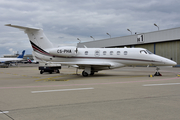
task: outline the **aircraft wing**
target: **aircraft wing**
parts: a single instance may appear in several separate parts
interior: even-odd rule
[[[64,65],[72,66],[83,67],[90,66],[103,67],[116,68],[126,66],[124,64],[113,62],[99,62],[85,61],[81,61],[79,62],[52,62],[54,63],[58,63]]]
[[[67,65],[71,65],[84,66],[104,66],[108,67],[111,66],[111,65],[107,63],[97,62],[91,63],[93,62],[60,62],[60,64]]]

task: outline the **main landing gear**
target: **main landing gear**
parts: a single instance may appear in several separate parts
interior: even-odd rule
[[[87,72],[83,71],[82,74],[85,78],[86,77],[89,75],[92,75],[90,76],[94,75],[94,71],[90,71],[92,72],[89,74]]]
[[[82,76],[86,77],[90,75],[94,75],[95,72],[93,68],[90,67],[92,66],[87,66],[89,67],[85,67],[84,71],[82,72]]]
[[[83,70],[82,75],[85,77],[89,76],[88,75],[88,73],[84,71]]]

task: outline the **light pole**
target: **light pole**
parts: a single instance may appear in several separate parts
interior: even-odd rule
[[[127,31],[131,32],[131,36],[132,35],[132,31],[129,30],[131,29],[127,29]]]
[[[159,26],[158,28],[157,24],[154,23],[154,27],[155,25],[158,29],[159,32]]]
[[[81,42],[81,41],[78,37],[77,39],[79,42],[80,44]]]
[[[105,33],[110,36],[111,39],[111,35],[109,33]]]
[[[95,40],[91,35],[90,37],[94,40]]]

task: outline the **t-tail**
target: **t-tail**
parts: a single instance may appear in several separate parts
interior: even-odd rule
[[[12,27],[17,28],[24,31],[28,36],[30,42],[32,46],[33,50],[34,51],[38,53],[40,54],[38,55],[53,56],[48,53],[49,49],[53,48],[53,45],[48,39],[43,32],[43,29],[37,28],[26,27],[15,25],[7,24],[4,26],[8,26]]]
[[[25,49],[24,51],[23,49],[22,54],[21,54],[16,58],[23,58],[25,53]]]

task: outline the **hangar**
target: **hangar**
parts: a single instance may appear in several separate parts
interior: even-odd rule
[[[168,29],[144,33],[140,33],[132,35],[119,37],[106,39],[98,40],[96,40],[88,42],[78,43],[77,46],[81,48],[85,46],[84,45],[89,48],[100,48],[98,47],[104,48],[102,47],[110,48],[126,47],[145,48],[152,52],[153,53],[170,59],[176,61],[179,66],[180,64],[180,55],[179,57],[180,51],[180,27],[176,28]]]

